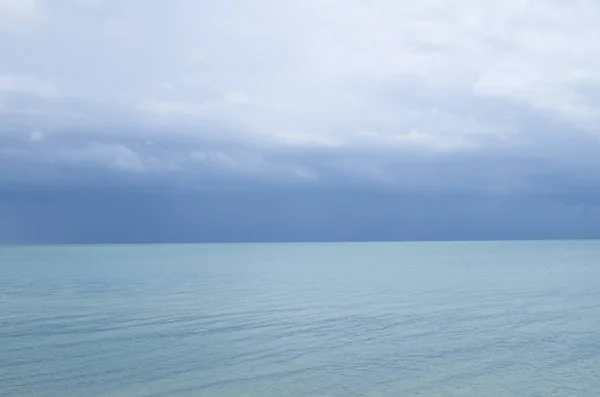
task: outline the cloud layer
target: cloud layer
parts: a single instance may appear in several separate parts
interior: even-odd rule
[[[316,0],[141,1],[91,0],[0,0],[0,119],[0,181],[5,197],[20,189],[86,189],[93,186],[197,192],[267,186],[275,197],[290,187],[333,192],[393,192],[406,195],[437,194],[451,201],[468,194],[479,201],[504,199],[537,205],[598,205],[599,161],[600,5],[590,0],[514,0],[466,1],[432,0],[419,2]],[[427,208],[444,207],[442,201]]]

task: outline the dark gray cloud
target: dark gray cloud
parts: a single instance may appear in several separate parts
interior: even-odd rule
[[[537,238],[590,238],[600,236],[600,180],[596,171],[598,164],[592,152],[580,152],[580,157],[564,156],[556,149],[519,151],[510,146],[492,151],[429,153],[380,148],[287,148],[204,140],[179,134],[170,140],[159,134],[136,131],[131,134],[120,134],[118,142],[112,135],[88,134],[82,139],[66,134],[35,140],[11,135],[3,141],[3,149],[14,154],[2,156],[0,199],[0,239],[5,242],[55,243],[132,242],[256,241],[435,240]]]
[[[443,193],[395,192],[360,189],[329,189],[255,186],[246,188],[194,190],[171,189],[167,191],[144,188],[77,189],[60,188],[0,193],[0,215],[3,220],[0,235],[5,242],[55,243],[172,242],[302,241],[428,240],[551,238],[589,238],[599,236],[600,206],[574,202],[566,203],[545,198],[483,196]]]

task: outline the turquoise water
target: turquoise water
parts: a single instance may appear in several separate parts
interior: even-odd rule
[[[600,241],[556,242],[296,244],[0,247],[0,396],[125,396],[129,397],[200,396],[597,396],[600,391]]]

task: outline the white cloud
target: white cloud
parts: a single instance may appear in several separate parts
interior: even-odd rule
[[[547,140],[547,124],[558,122],[563,130],[596,132],[600,116],[600,4],[591,0],[555,1],[512,0],[466,1],[432,0],[417,2],[382,0],[230,1],[204,0],[142,1],[14,1],[0,0],[0,11],[8,9],[13,21],[42,13],[48,22],[28,36],[1,42],[0,93],[30,93],[48,98],[60,91],[75,103],[95,103],[113,109],[115,114],[144,115],[144,123],[158,123],[173,137],[182,127],[208,139],[215,131],[203,128],[207,121],[223,127],[242,142],[254,140],[282,147],[325,147],[335,150],[379,147],[394,150],[449,152],[492,150],[496,145]],[[121,148],[124,163],[135,169],[137,162]],[[113,132],[115,143],[121,130],[115,117]],[[537,127],[537,117],[546,121],[545,127]],[[49,81],[24,76],[48,76]],[[571,140],[565,131],[562,140]]]
[[[5,74],[7,75],[0,75],[0,94],[28,94],[43,97],[51,97],[57,95],[59,92],[59,86],[54,82],[29,76]]]
[[[149,100],[142,103],[139,110],[160,116],[198,116],[204,114],[208,108],[206,105],[192,102],[159,100]]]
[[[32,23],[38,22],[41,16],[38,1],[34,0],[0,0],[0,34],[3,32],[18,32]]]
[[[212,150],[207,152],[200,150],[196,150],[191,152],[189,156],[190,160],[205,165],[222,167],[226,167],[228,168],[236,166],[236,162],[233,158],[219,150]]]
[[[70,148],[64,155],[72,160],[86,163],[98,163],[118,170],[131,171],[141,171],[147,168],[144,163],[141,157],[137,152],[122,144],[114,143],[100,143],[94,142],[80,148]]]
[[[416,149],[428,149],[443,152],[450,152],[458,150],[472,149],[478,147],[468,137],[463,134],[432,134],[416,130],[412,130],[407,133],[386,134],[382,134],[371,131],[358,132],[357,137],[361,140],[363,144],[381,144],[389,146],[412,147]]]
[[[247,93],[239,91],[231,91],[233,92],[228,92],[223,98],[226,103],[231,103],[229,104],[237,105],[246,104],[251,102],[251,98],[250,97]]]
[[[33,142],[38,142],[44,140],[45,136],[45,135],[42,131],[36,130],[37,131],[32,131],[30,135],[29,140]]]

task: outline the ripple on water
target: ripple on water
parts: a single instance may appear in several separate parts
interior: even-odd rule
[[[507,243],[436,243],[156,246],[142,248],[126,246],[0,248],[0,265],[4,271],[0,283],[0,391],[6,396],[264,396],[541,396],[595,396],[600,387],[600,265],[599,242]]]

